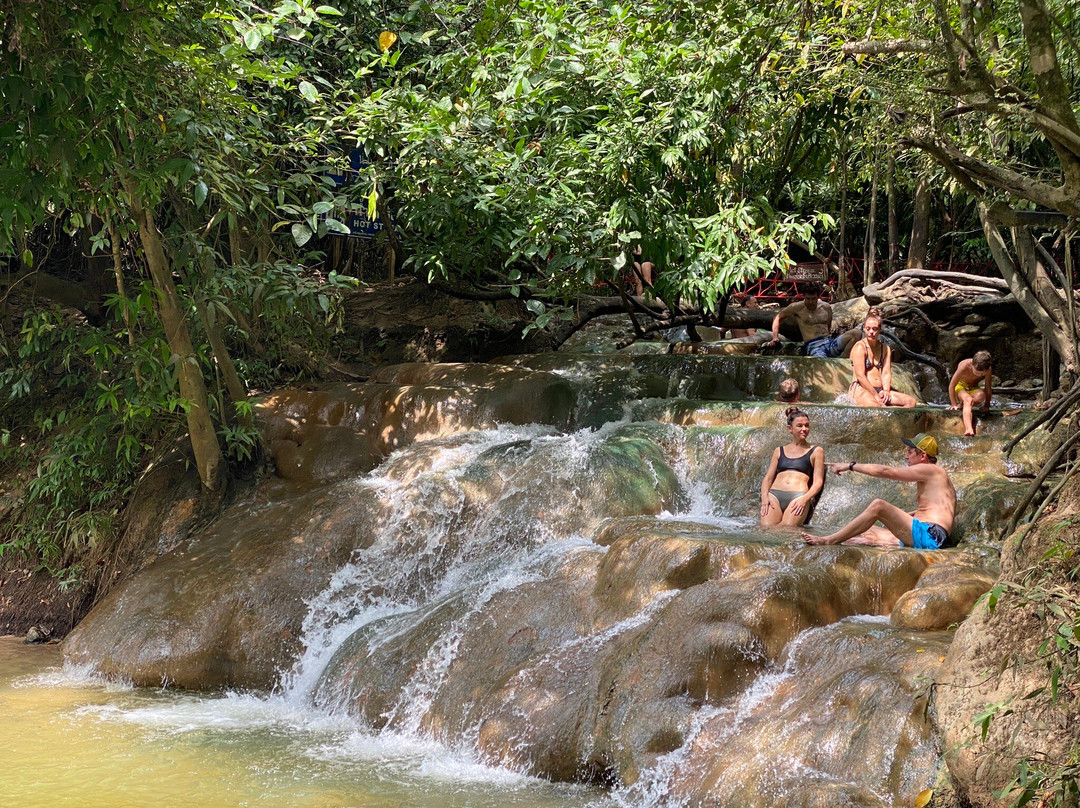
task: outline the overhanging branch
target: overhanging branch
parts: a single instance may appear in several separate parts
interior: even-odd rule
[[[870,55],[895,54],[907,52],[920,53],[930,52],[933,44],[927,40],[865,40],[861,41],[846,43],[841,46],[841,51],[846,55],[857,55],[861,54]]]

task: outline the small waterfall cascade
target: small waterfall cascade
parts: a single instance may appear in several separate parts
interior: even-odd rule
[[[844,404],[848,362],[785,357],[555,354],[480,365],[406,365],[382,370],[368,383],[279,392],[259,408],[278,473],[178,550],[156,561],[103,601],[68,639],[65,658],[141,684],[207,689],[246,688],[347,719],[371,734],[419,737],[531,775],[605,785],[619,805],[908,806],[934,779],[940,751],[927,718],[927,689],[950,646],[949,627],[961,620],[996,577],[995,532],[1015,507],[1022,487],[1010,477],[1034,470],[1046,449],[1033,434],[1006,464],[999,447],[1032,416],[1026,411],[985,420],[977,438],[964,438],[957,416],[931,404],[910,410],[866,410]],[[789,439],[774,392],[785,375],[802,380],[813,444],[824,445],[828,461],[902,463],[901,437],[933,431],[959,494],[958,547],[933,553],[846,546],[808,547],[794,533],[757,526],[758,491],[773,448]],[[914,507],[912,487],[847,474],[829,479],[813,520],[818,531],[839,527],[876,496]]]

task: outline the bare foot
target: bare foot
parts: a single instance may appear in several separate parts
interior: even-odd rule
[[[975,432],[973,431],[965,431],[964,436],[969,437],[975,436]]]
[[[807,544],[814,545],[818,545],[829,544],[828,537],[817,536],[806,532],[801,532],[800,534],[802,538]]]

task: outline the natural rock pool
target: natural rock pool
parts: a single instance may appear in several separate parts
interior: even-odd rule
[[[108,683],[76,670],[62,670],[58,646],[26,646],[14,637],[0,637],[0,748],[5,762],[0,774],[0,804],[8,808],[394,808],[431,808],[579,808],[610,805],[596,789],[547,782],[478,763],[474,756],[404,737],[372,737],[348,721],[337,720],[275,700],[236,694],[202,696],[175,690],[137,689]]]
[[[209,745],[223,743],[217,722],[254,720],[253,735],[296,760],[276,764],[317,793],[345,771],[386,771],[424,798],[423,773],[441,767],[485,780],[462,804],[517,798],[519,782],[538,804],[612,799],[625,806],[905,806],[933,782],[941,754],[927,711],[927,690],[948,650],[951,632],[997,575],[996,538],[1021,493],[1012,476],[1034,469],[1042,448],[1034,436],[1006,463],[999,446],[1031,413],[988,418],[976,438],[963,438],[957,416],[931,404],[907,410],[865,410],[842,403],[851,373],[847,361],[747,356],[544,355],[485,365],[407,365],[381,370],[369,383],[284,391],[265,401],[260,412],[278,472],[190,540],[144,569],[95,608],[64,645],[68,666],[154,689],[131,691],[96,719],[137,727],[159,702]],[[801,379],[811,425],[810,443],[824,445],[827,459],[898,464],[904,436],[933,431],[959,494],[958,548],[932,552],[802,544],[795,533],[757,527],[758,488],[773,447],[788,440],[775,384],[787,374]],[[913,506],[913,491],[883,479],[830,477],[814,518],[815,530],[836,528],[875,497]],[[547,781],[601,785],[606,795],[551,787]],[[310,748],[327,749],[334,763],[309,768]],[[199,697],[176,694],[176,688],[235,695]],[[919,389],[899,370],[897,384]]]

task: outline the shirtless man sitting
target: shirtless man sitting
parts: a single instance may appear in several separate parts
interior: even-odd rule
[[[949,384],[950,410],[962,409],[962,417],[966,436],[972,436],[976,434],[973,416],[973,406],[980,405],[984,413],[988,411],[992,394],[992,359],[990,353],[981,349],[970,359],[962,360],[958,365]]]
[[[906,467],[899,467],[860,463],[832,463],[826,464],[838,475],[845,471],[852,471],[879,478],[917,483],[917,508],[909,513],[881,499],[876,499],[859,515],[838,531],[826,536],[816,536],[805,532],[800,535],[809,544],[866,544],[885,547],[905,546],[929,550],[938,549],[947,541],[954,524],[956,509],[956,492],[947,472],[937,464],[938,441],[931,435],[920,433],[910,440],[904,437]]]
[[[752,328],[732,328],[730,331],[730,337],[734,339],[750,337],[756,335],[758,329]],[[741,307],[750,310],[760,310],[760,305],[756,296],[748,295],[743,298]]]
[[[846,348],[854,341],[861,337],[861,331],[853,329],[835,337],[831,336],[832,326],[832,309],[828,303],[820,300],[821,288],[819,284],[809,284],[804,287],[803,299],[780,310],[774,318],[772,324],[772,340],[766,344],[770,346],[780,343],[779,333],[781,325],[785,320],[794,318],[799,328],[804,344],[803,353],[808,356],[823,358],[835,358],[843,356]]]

